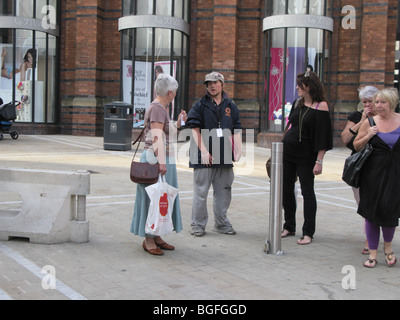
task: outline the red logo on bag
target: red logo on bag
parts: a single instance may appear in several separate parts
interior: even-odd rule
[[[168,205],[169,207],[168,198],[168,194],[166,193],[164,193],[162,197],[160,197],[159,207],[161,216],[165,217],[167,215],[168,211]]]
[[[152,231],[153,229],[154,231],[155,227],[154,223],[151,227]]]

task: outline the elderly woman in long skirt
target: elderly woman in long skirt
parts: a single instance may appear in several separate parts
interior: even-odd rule
[[[172,77],[166,74],[162,74],[158,76],[155,85],[155,89],[157,96],[146,111],[144,122],[146,126],[145,132],[145,147],[140,162],[159,163],[160,167],[160,174],[165,176],[167,183],[173,187],[178,188],[177,172],[175,162],[173,156],[172,145],[169,144],[170,136],[175,135],[174,129],[176,128],[171,121],[168,110],[170,104],[175,98],[178,87],[177,81]],[[174,250],[175,247],[165,242],[161,237],[149,235],[145,233],[145,226],[149,208],[150,200],[145,189],[149,185],[143,184],[137,184],[137,188],[134,212],[131,228],[132,233],[144,238],[142,246],[145,251],[153,255],[164,255],[163,250]],[[175,232],[181,232],[182,226],[179,199],[179,194],[175,200],[172,217]],[[180,127],[181,119],[186,120],[186,113],[182,111],[177,122],[177,126]]]

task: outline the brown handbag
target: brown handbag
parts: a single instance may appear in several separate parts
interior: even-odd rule
[[[133,143],[134,146],[137,142],[138,144],[136,150],[131,163],[130,172],[130,178],[132,182],[142,184],[153,184],[158,181],[159,173],[159,163],[154,164],[146,163],[135,161],[136,154],[138,150],[141,141],[144,134],[145,128],[144,128],[137,139]]]

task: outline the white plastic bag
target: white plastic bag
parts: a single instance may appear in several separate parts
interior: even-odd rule
[[[150,199],[150,204],[145,227],[145,233],[150,235],[161,236],[171,233],[174,229],[172,219],[172,214],[174,203],[179,190],[171,186],[165,181],[165,177],[160,174],[158,182],[145,188],[146,191]]]

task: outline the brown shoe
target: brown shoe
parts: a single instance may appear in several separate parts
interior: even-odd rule
[[[160,248],[164,250],[175,250],[175,247],[171,245],[166,243],[167,242],[155,242],[156,245]]]
[[[157,247],[158,248],[153,249],[149,249],[146,247],[145,240],[142,245],[142,246],[144,250],[152,255],[155,255],[160,256],[164,255],[164,252]]]

